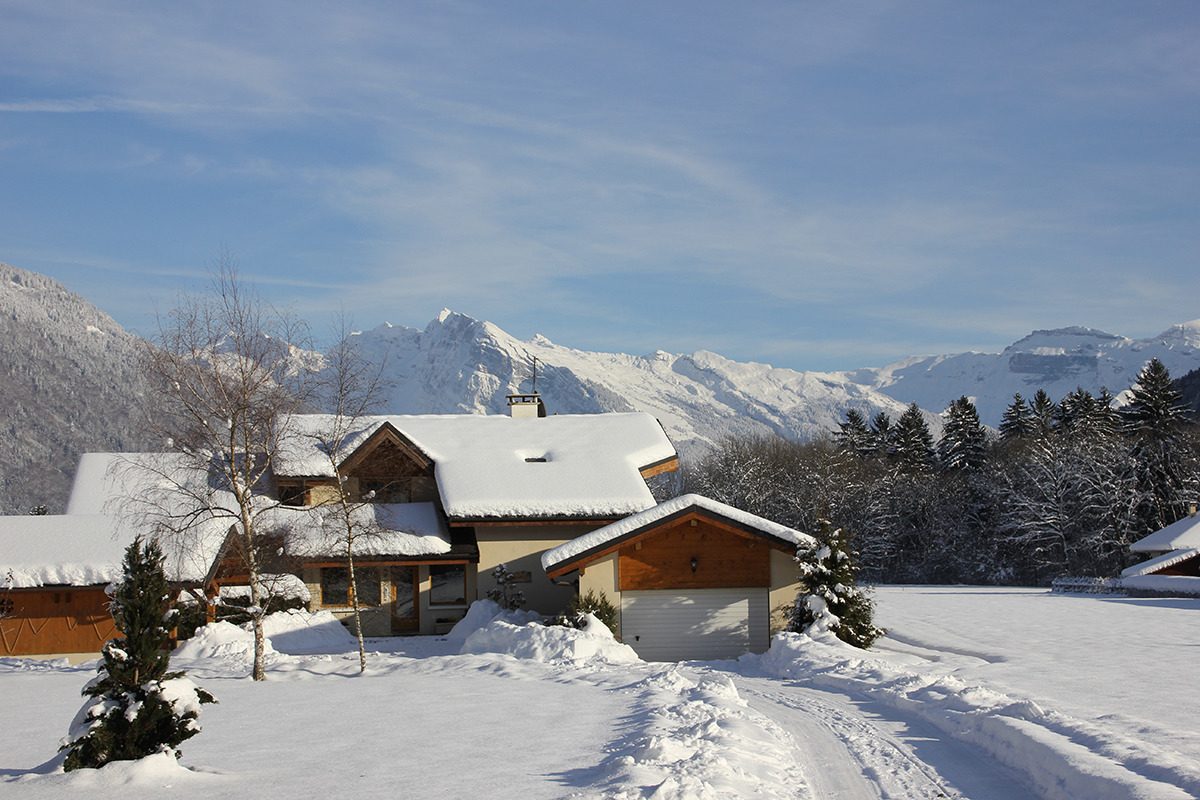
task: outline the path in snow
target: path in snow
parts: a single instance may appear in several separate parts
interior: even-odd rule
[[[947,737],[919,720],[900,718],[894,711],[844,695],[752,673],[732,675],[736,687],[750,706],[782,726],[796,742],[796,758],[801,761],[813,787],[815,797],[848,800],[879,798],[886,800],[919,800],[941,798],[970,798],[974,800],[1016,800],[1035,796],[1020,785],[1019,777],[993,762],[976,748]],[[741,673],[751,672],[740,664],[734,668]]]

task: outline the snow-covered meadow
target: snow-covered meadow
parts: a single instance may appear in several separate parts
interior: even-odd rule
[[[351,794],[357,797],[540,797],[995,798],[1183,798],[1200,796],[1200,692],[1193,686],[1200,643],[1200,601],[1057,595],[1038,590],[887,586],[876,593],[879,622],[891,631],[869,654],[828,641],[786,635],[766,654],[728,662],[647,665],[601,631],[548,628],[479,614],[454,637],[374,640],[367,673],[358,677],[352,639],[338,625],[320,617],[276,620],[266,684],[247,680],[247,636],[231,626],[213,628],[177,652],[173,662],[221,700],[203,711],[203,733],[183,745],[182,767],[160,758],[63,775],[49,762],[95,665],[0,660],[0,795],[17,798],[54,798],[119,791],[124,797],[283,798]]]

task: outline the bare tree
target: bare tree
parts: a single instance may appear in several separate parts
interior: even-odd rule
[[[299,362],[296,343],[303,341],[303,327],[292,318],[271,308],[240,280],[228,257],[222,258],[214,275],[210,294],[187,297],[160,323],[156,341],[143,348],[144,368],[153,388],[162,394],[150,423],[172,453],[162,459],[136,465],[139,470],[150,471],[163,491],[159,497],[139,498],[161,533],[174,536],[184,545],[216,527],[229,534],[223,558],[234,560],[248,580],[254,641],[253,679],[265,679],[263,619],[270,591],[266,568],[272,554],[280,550],[282,532],[270,523],[277,503],[269,491],[274,457],[295,433],[291,428],[294,415],[304,408],[311,376],[307,366]]]
[[[322,417],[322,424],[306,434],[328,459],[329,468],[336,481],[332,489],[315,505],[326,512],[324,522],[346,560],[353,623],[358,649],[360,674],[366,670],[366,654],[362,625],[360,596],[355,561],[356,548],[366,540],[378,537],[384,532],[369,509],[374,497],[359,498],[352,491],[346,476],[341,471],[341,461],[352,438],[361,433],[364,417],[381,403],[385,385],[383,379],[384,363],[373,364],[362,356],[343,315],[338,321],[337,341],[327,355],[318,390],[322,406],[331,409],[331,413]]]

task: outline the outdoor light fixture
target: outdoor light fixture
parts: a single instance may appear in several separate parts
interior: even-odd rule
[[[697,572],[698,565],[698,561],[697,557],[693,556],[690,561],[690,566],[693,573]]]

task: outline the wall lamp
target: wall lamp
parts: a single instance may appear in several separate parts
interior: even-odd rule
[[[694,556],[690,559],[690,565],[692,573],[696,573],[698,566],[698,558]]]

